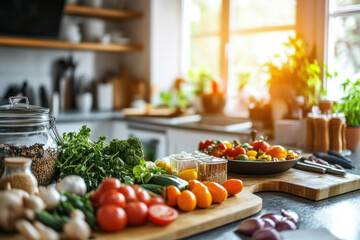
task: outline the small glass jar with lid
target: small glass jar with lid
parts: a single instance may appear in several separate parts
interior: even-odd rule
[[[58,160],[57,153],[57,143],[60,143],[62,140],[57,131],[55,125],[55,118],[50,116],[48,108],[30,105],[27,97],[10,97],[8,105],[0,106],[0,176],[4,168],[4,158],[13,157],[23,157],[32,159],[31,171],[35,176],[39,185],[46,185],[54,181],[58,175],[54,166]],[[26,103],[19,103],[24,100]]]
[[[173,175],[177,175],[184,170],[193,169],[197,172],[197,158],[196,158],[191,154],[184,152],[183,152],[179,154],[174,154],[170,155],[170,164],[172,171],[172,173]]]
[[[221,184],[227,180],[227,160],[219,158],[213,157],[204,157],[198,159],[198,180],[201,181],[210,181],[215,182],[219,184]]]
[[[11,158],[5,158],[4,161],[5,165],[3,173],[0,179],[0,190],[5,190],[9,183],[11,188],[22,189],[30,194],[34,194],[38,185],[35,177],[31,171],[31,166],[32,160],[28,158],[16,157]]]

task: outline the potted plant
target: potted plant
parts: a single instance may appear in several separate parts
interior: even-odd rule
[[[188,74],[194,86],[196,99],[194,104],[197,111],[201,113],[205,112],[206,113],[210,113],[214,114],[223,112],[223,110],[226,104],[226,99],[225,92],[219,87],[219,82],[214,79],[211,69],[207,67],[201,67],[197,69],[190,70]]]
[[[335,110],[339,112],[344,113],[346,120],[347,127],[346,132],[346,138],[347,148],[353,151],[356,151],[360,143],[360,103],[359,105],[360,99],[360,78],[353,82],[348,79],[342,85],[343,90],[346,94],[335,107]]]
[[[281,98],[285,100],[288,106],[292,106],[296,105],[296,97],[301,96],[304,100],[304,108],[310,110],[312,105],[317,105],[321,92],[321,83],[320,74],[321,70],[315,58],[314,50],[309,54],[306,53],[306,43],[300,36],[293,37],[289,36],[289,41],[283,45],[286,47],[285,56],[276,55],[274,60],[264,65],[270,77],[268,80],[270,94],[272,98]]]

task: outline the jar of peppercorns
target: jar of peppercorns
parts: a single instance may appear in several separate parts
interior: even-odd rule
[[[52,183],[58,176],[55,166],[58,159],[57,154],[57,145],[62,141],[56,129],[54,117],[50,116],[48,108],[30,105],[27,97],[10,97],[8,105],[0,106],[0,177],[4,170],[4,158],[19,157],[30,158],[32,161],[31,170],[36,178],[39,185],[46,185]],[[20,102],[25,100],[25,104]]]

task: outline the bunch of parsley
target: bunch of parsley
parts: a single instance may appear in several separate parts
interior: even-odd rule
[[[63,133],[63,141],[60,145],[59,158],[55,166],[60,171],[60,178],[70,175],[77,175],[82,177],[85,181],[88,191],[96,189],[103,180],[108,177],[115,177],[121,180],[121,182],[128,184],[143,183],[147,183],[153,175],[164,173],[165,169],[157,167],[153,164],[150,164],[144,160],[142,145],[138,138],[130,138],[126,140],[113,139],[109,144],[105,142],[107,136],[101,136],[94,142],[89,139],[91,131],[85,124],[78,133],[75,132]]]

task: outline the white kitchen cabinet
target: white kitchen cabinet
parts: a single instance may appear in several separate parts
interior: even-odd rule
[[[190,130],[170,128],[167,130],[167,134],[169,142],[168,147],[169,145],[169,153],[179,153],[182,151],[190,152],[194,152],[198,147],[199,142],[203,140],[209,139],[213,139],[226,140],[231,141],[236,139],[241,142],[245,142],[249,141],[249,136],[245,135],[241,135],[237,133],[230,133],[224,134],[210,131],[204,131]]]

